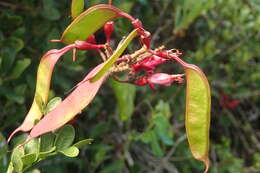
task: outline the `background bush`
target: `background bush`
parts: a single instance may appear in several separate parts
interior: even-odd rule
[[[132,14],[143,21],[145,28],[153,34],[153,48],[164,44],[168,49],[175,48],[180,49],[184,54],[182,58],[201,67],[207,75],[212,87],[211,155],[211,173],[255,173],[260,171],[260,107],[260,67],[260,2],[256,0],[166,0],[162,1],[134,0],[114,0],[114,5]],[[185,97],[184,86],[159,87],[157,92],[151,91],[149,87],[139,87],[123,84],[110,80],[102,88],[92,104],[76,119],[73,125],[76,129],[76,139],[93,138],[93,143],[82,149],[79,157],[73,159],[62,156],[52,157],[36,165],[31,171],[63,173],[69,172],[132,173],[152,172],[157,173],[163,172],[178,173],[200,172],[204,169],[202,164],[192,158],[185,135],[184,122]],[[58,39],[71,20],[69,12],[70,0],[14,0],[10,1],[2,0],[0,5],[0,172],[5,172],[10,156],[9,148],[5,145],[5,139],[23,120],[32,102],[35,86],[36,71],[40,58],[47,50],[64,46],[59,43],[49,43],[49,39]],[[66,93],[88,72],[91,67],[99,62],[96,53],[81,51],[75,63],[71,61],[71,54],[66,55],[58,63],[54,73],[52,88],[50,98],[55,96],[66,97]],[[120,19],[116,23],[116,33],[113,41],[115,46],[121,37],[130,31],[131,27],[130,22]],[[165,65],[158,71],[181,72],[181,69]],[[91,0],[86,3],[87,7],[92,5],[107,2],[100,0]],[[238,106],[230,107],[226,104],[234,100],[238,101]],[[97,37],[99,42],[105,39],[102,32],[98,32]],[[129,51],[133,50],[137,45],[131,45]],[[224,99],[227,95],[229,100]]]

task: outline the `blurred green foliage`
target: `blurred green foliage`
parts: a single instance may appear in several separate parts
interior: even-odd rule
[[[207,75],[212,87],[212,100],[211,149],[210,153],[211,165],[210,173],[231,173],[236,172],[255,173],[260,171],[260,129],[259,125],[260,111],[260,90],[260,2],[256,0],[217,0],[213,1],[169,0],[160,1],[150,0],[114,0],[113,4],[143,21],[144,27],[153,34],[153,48],[164,44],[168,49],[175,48],[179,49],[184,53],[183,58],[188,62],[196,64],[202,68]],[[179,172],[183,173],[198,172],[203,171],[203,165],[191,157],[184,131],[184,101],[185,97],[184,86],[175,85],[165,88],[161,87],[155,92],[147,88],[135,87],[111,81],[105,84],[87,111],[83,111],[74,122],[76,132],[75,141],[90,138],[94,139],[91,145],[83,146],[78,157],[71,158],[60,155],[52,156],[34,166],[29,172],[52,172],[59,173],[74,172],[131,173],[154,172]],[[5,141],[6,137],[21,123],[29,108],[34,94],[36,71],[40,58],[47,50],[64,46],[63,44],[47,42],[51,39],[58,39],[71,20],[70,13],[70,0],[62,0],[58,1],[50,0],[0,0],[0,133],[0,172],[6,172],[11,156]],[[77,51],[78,59],[72,63],[71,53],[65,55],[58,63],[54,73],[50,99],[56,96],[65,97],[67,92],[95,65],[100,62],[95,52]],[[114,45],[131,30],[130,22],[120,19],[116,23],[116,32],[113,36]],[[229,99],[239,101],[238,107],[230,108],[221,105],[224,101],[223,94],[228,95]],[[182,72],[177,66],[164,65],[157,71]],[[104,0],[86,0],[86,7],[101,3],[108,3]],[[97,37],[99,43],[105,39],[102,32],[98,32]],[[131,44],[128,51],[133,51],[139,44]],[[45,150],[52,151],[52,147]]]

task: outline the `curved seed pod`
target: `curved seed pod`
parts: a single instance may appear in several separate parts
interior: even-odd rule
[[[71,15],[74,20],[77,16],[81,15],[80,14],[84,9],[84,0],[72,0],[71,5]]]
[[[187,80],[186,93],[187,91],[186,98],[186,119],[185,121],[186,131],[188,138],[189,143],[192,153],[195,158],[204,162],[206,166],[205,172],[207,172],[209,165],[208,153],[209,147],[209,137],[210,117],[211,97],[209,84],[205,75],[197,66],[189,64],[189,65],[185,66],[185,71]]]
[[[138,35],[138,29],[135,29],[125,38],[121,44],[119,44],[117,48],[111,56],[103,65],[101,69],[91,78],[91,82],[94,82],[100,79],[109,69],[121,55],[127,47],[130,42]]]
[[[92,84],[90,81],[80,82],[76,89],[67,97],[54,109],[45,116],[44,117],[39,123],[34,126],[29,135],[29,137],[26,142],[43,134],[54,130],[59,128],[64,125],[72,119],[78,114],[92,101],[102,84],[104,80],[105,80],[108,73],[101,77],[102,78]],[[84,79],[90,78],[101,68],[103,64],[100,64],[89,73]]]
[[[209,139],[210,117],[211,100],[210,87],[208,81],[205,75],[200,68],[192,64],[186,63],[175,55],[171,56],[173,58],[184,67],[187,82],[186,89],[186,116],[185,123],[187,136],[190,148],[193,155],[195,159],[203,161],[206,167],[205,173],[208,171],[209,165],[208,153],[209,147]]]
[[[91,7],[77,17],[74,20],[66,29],[63,33],[63,34],[60,40],[61,41],[68,44],[72,44],[73,43],[77,40],[84,40],[93,34],[99,29],[107,22],[120,17],[124,17],[129,19],[130,20],[134,20],[134,18],[128,14],[110,5],[105,4],[102,4]]]
[[[50,86],[52,75],[53,70],[56,63],[60,57],[74,46],[75,45],[69,45],[59,50],[55,49],[48,51],[46,54],[42,56],[38,69],[37,74],[36,89],[34,99],[31,107],[25,119],[21,125],[15,130],[12,133],[8,139],[8,143],[11,139],[17,132],[22,131],[26,132],[27,131],[31,130],[31,128],[35,125],[36,121],[40,120],[43,114],[42,111],[43,107],[47,104]]]

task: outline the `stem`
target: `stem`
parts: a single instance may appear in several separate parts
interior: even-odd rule
[[[106,62],[103,66],[94,77],[91,78],[91,82],[94,82],[101,78],[109,69],[116,61],[121,55],[127,47],[128,45],[133,39],[134,38],[138,35],[138,29],[134,29],[136,30],[133,30],[123,42],[121,45],[119,45],[112,55]]]

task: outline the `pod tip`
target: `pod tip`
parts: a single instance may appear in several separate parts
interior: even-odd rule
[[[14,130],[8,138],[7,143],[11,142],[10,141],[17,132],[21,131],[21,127],[18,127],[18,128]]]

